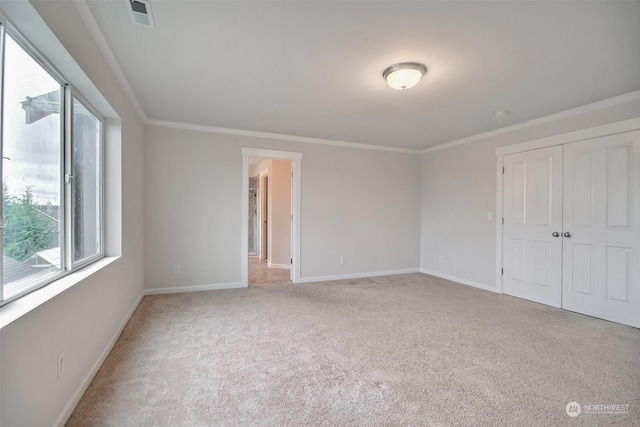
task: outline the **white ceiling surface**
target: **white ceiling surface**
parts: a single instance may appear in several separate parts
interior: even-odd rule
[[[640,2],[487,2],[313,1],[285,2],[151,1],[156,27],[152,30],[131,24],[125,1],[88,1],[89,7],[133,90],[149,119],[405,148],[421,149],[552,114],[640,89]],[[389,88],[381,75],[386,66],[403,61],[421,62],[429,68],[419,86],[404,92]],[[492,115],[494,110],[510,110],[508,117],[499,120]]]

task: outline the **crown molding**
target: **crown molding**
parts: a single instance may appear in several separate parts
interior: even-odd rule
[[[640,90],[628,93],[557,113],[486,132],[423,149],[413,149],[366,144],[342,141],[273,133],[226,128],[148,119],[144,121],[146,125],[155,126],[212,133],[272,139],[347,147],[383,151],[416,154],[422,154],[436,151],[464,144],[545,124],[573,117],[590,112],[600,110],[617,105],[640,100]]]
[[[89,7],[86,0],[73,0],[73,3],[97,45],[124,91],[126,95],[140,119],[144,122],[148,120],[147,116],[115,57]]]
[[[366,144],[327,139],[315,138],[283,134],[218,127],[176,122],[147,119],[145,125],[178,129],[229,135],[254,137],[257,138],[281,140],[343,147],[363,149],[412,154],[419,154],[422,150]]]
[[[596,102],[538,118],[497,129],[441,144],[421,150],[422,154],[436,151],[492,137],[521,130],[569,118],[590,112],[629,102],[640,100],[640,91],[636,91]]]

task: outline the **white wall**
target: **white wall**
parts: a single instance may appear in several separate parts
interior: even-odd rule
[[[107,146],[107,157],[121,156],[122,186],[118,176],[107,183],[109,193],[121,194],[121,200],[108,199],[107,216],[109,232],[108,249],[110,253],[121,252],[121,258],[2,329],[0,339],[1,384],[0,423],[3,427],[24,426],[52,426],[74,406],[68,407],[101,357],[121,325],[143,292],[143,136],[144,128],[131,105],[71,2],[41,2],[33,4],[37,11],[121,118],[122,147]],[[56,359],[61,350],[66,353],[65,375],[58,381],[56,377]],[[120,167],[119,159],[110,162],[108,168]],[[122,208],[122,224],[116,211]],[[28,2],[11,6],[30,7]],[[119,120],[109,120],[110,128],[113,124]]]
[[[420,194],[419,159],[417,155],[219,134],[196,131],[147,126],[145,133],[145,184],[145,287],[150,289],[231,283],[239,283],[241,279],[241,147],[262,148],[299,152],[303,153],[301,180],[301,274],[302,278],[366,273],[419,268],[419,230]],[[172,274],[171,265],[180,263],[183,271],[178,275]],[[346,256],[347,264],[340,265],[340,256]]]
[[[273,159],[271,165],[270,179],[271,209],[271,218],[270,227],[271,231],[270,252],[269,260],[272,265],[278,266],[290,266],[291,250],[291,182],[292,162],[284,160],[277,160]]]
[[[423,154],[421,162],[421,189],[422,195],[421,218],[421,270],[456,278],[495,290],[495,274],[496,226],[501,217],[496,210],[496,172],[497,158],[495,152],[497,147],[518,143],[640,116],[640,101],[633,101],[585,113],[572,117],[506,134],[477,140],[473,142]],[[494,220],[487,220],[487,212],[493,212]]]

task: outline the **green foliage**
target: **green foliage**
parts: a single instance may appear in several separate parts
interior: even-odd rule
[[[3,254],[19,261],[24,261],[37,252],[51,247],[53,238],[56,234],[56,230],[51,220],[39,210],[33,199],[32,186],[27,187],[24,193],[19,196],[9,196],[6,184],[2,187],[2,194],[5,226],[3,232]]]

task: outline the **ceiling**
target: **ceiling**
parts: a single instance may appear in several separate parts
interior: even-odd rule
[[[151,1],[156,28],[149,29],[131,24],[125,1],[88,1],[89,8],[148,119],[414,149],[422,149],[573,108],[640,89],[640,2],[432,2],[366,1],[230,2],[208,1]],[[388,65],[406,61],[421,62],[429,68],[419,85],[405,92],[390,89],[381,74]],[[494,110],[509,110],[507,117],[494,118]]]

